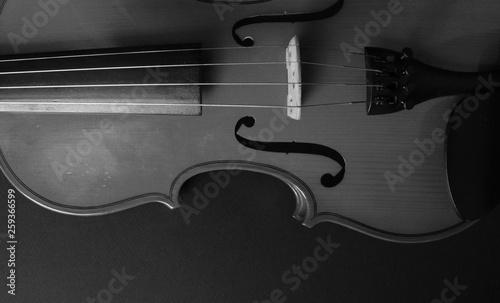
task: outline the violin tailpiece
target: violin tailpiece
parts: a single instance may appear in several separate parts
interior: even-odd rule
[[[398,52],[381,48],[365,47],[365,55],[367,87],[367,115],[374,115],[395,113],[405,109],[410,110],[421,103],[435,98],[465,94],[474,95],[481,78],[499,80],[500,76],[499,71],[473,72],[460,72],[441,69],[421,62],[413,58],[413,51],[406,47],[402,52]]]

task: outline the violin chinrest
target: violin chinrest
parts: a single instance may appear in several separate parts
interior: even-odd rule
[[[457,210],[462,218],[468,220],[475,220],[483,217],[499,204],[499,198],[495,195],[498,184],[500,164],[499,158],[500,152],[500,94],[493,94],[488,99],[477,102],[477,97],[470,97],[463,100],[456,105],[449,119],[447,129],[446,163],[449,186]]]

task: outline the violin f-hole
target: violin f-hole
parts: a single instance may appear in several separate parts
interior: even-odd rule
[[[246,116],[237,121],[235,128],[235,136],[238,142],[244,146],[256,150],[270,152],[284,153],[288,154],[293,153],[311,154],[324,156],[329,158],[339,164],[341,168],[337,174],[333,175],[329,173],[326,173],[321,176],[320,182],[324,187],[331,188],[340,184],[344,178],[346,170],[346,163],[342,155],[337,151],[329,147],[313,143],[285,142],[265,142],[250,140],[239,135],[238,132],[243,124],[247,128],[252,128],[255,124],[255,119],[252,117]]]
[[[322,11],[313,12],[305,13],[299,13],[287,14],[286,12],[283,14],[258,15],[250,17],[240,20],[234,24],[232,31],[232,35],[234,40],[240,45],[246,47],[250,47],[254,45],[254,39],[251,37],[240,38],[236,32],[240,28],[244,26],[253,24],[262,23],[269,23],[288,22],[290,23],[315,21],[324,19],[329,18],[335,15],[340,11],[344,4],[344,0],[337,0],[337,2],[329,7]]]

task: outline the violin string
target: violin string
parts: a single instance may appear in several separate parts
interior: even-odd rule
[[[0,59],[0,63],[7,63],[11,62],[76,58],[121,55],[147,54],[156,53],[198,51],[233,50],[241,50],[260,49],[279,48],[288,47],[288,45],[282,45],[280,46],[254,46],[253,48],[241,47],[188,48],[182,49],[168,49],[137,51],[130,51],[103,53],[96,53],[72,55],[4,59]],[[179,86],[196,85],[203,86],[226,85],[281,85],[300,84],[296,83],[284,82],[286,83],[171,83],[149,84],[145,83],[139,84],[110,84],[78,85],[60,85],[38,86],[8,86],[0,87],[0,89],[27,89],[50,88],[76,88],[99,87],[125,87],[148,86]],[[280,108],[284,109],[293,108],[303,108],[322,107],[344,105],[349,105],[361,103],[372,103],[372,101],[347,101],[343,102],[295,106],[259,105],[237,104],[159,104],[137,103],[123,103],[124,106],[178,106],[227,107],[264,108]],[[6,72],[1,72],[0,75],[38,73],[75,71],[94,70],[121,69],[126,68],[171,67],[185,67],[190,65],[182,64],[184,65],[162,65],[97,68],[76,69],[28,71]],[[62,105],[66,104],[83,105],[89,105],[89,103],[81,103],[75,102],[71,103],[51,102],[0,102],[1,105]],[[192,64],[189,66],[225,66],[238,65],[279,64],[287,64],[287,62],[268,62],[254,63],[216,63]],[[329,67],[354,69],[375,72],[380,72],[379,70],[339,65],[310,62],[288,62],[289,63],[300,63],[310,65]],[[299,83],[302,85],[326,85],[380,87],[380,85],[370,85],[354,83],[333,83]],[[307,46],[300,46],[312,49],[322,49],[340,53],[341,51],[332,49]],[[118,105],[115,103],[90,103],[90,104],[113,105]],[[365,56],[365,54],[352,52],[346,52],[354,55]]]
[[[269,62],[239,62],[217,63],[199,63],[177,64],[167,64],[122,66],[100,67],[71,68],[61,69],[51,69],[16,71],[10,71],[0,72],[0,75],[13,75],[24,74],[47,73],[79,72],[92,71],[98,71],[119,70],[132,69],[165,68],[199,67],[229,66],[245,66],[268,65],[285,65],[289,63],[298,63],[306,65],[320,66],[324,67],[348,69],[372,72],[381,72],[380,70],[374,69],[370,69],[352,66],[348,66],[331,64],[327,64],[303,61],[292,61],[288,62],[280,61],[273,61]]]
[[[0,86],[0,90],[38,89],[48,89],[71,88],[95,88],[118,87],[140,87],[173,86],[282,86],[293,85],[314,86],[324,86],[328,85],[335,86],[351,86],[374,87],[382,87],[382,85],[374,84],[350,83],[331,82],[315,83],[275,82],[221,82],[219,83],[215,82],[213,83],[124,83],[102,84],[78,84],[56,85],[32,85],[10,86]]]
[[[334,52],[338,53],[347,54],[353,55],[366,57],[373,58],[380,58],[379,56],[371,55],[369,55],[362,53],[347,51],[341,51],[339,50],[326,47],[309,46],[303,45],[297,45],[301,48],[305,48],[317,50],[322,50]]]
[[[5,102],[0,102],[0,107],[7,105],[45,106],[76,105],[106,105],[115,107],[124,106],[160,106],[193,107],[213,107],[236,108],[273,108],[280,109],[301,108],[301,109],[305,108],[326,107],[347,105],[360,104],[373,103],[377,101],[349,101],[315,104],[295,106],[281,105],[266,105],[244,104],[201,104],[167,103],[163,104],[155,103],[118,103],[96,102],[92,103],[86,102],[60,102],[56,101],[50,102],[40,102],[10,101]]]
[[[267,46],[254,46],[250,48],[248,47],[216,47],[194,48],[172,49],[145,50],[141,51],[125,51],[102,53],[77,54],[71,55],[47,56],[34,57],[20,58],[0,59],[0,63],[7,63],[25,61],[45,60],[58,59],[66,59],[81,58],[90,57],[109,56],[124,55],[149,54],[175,52],[209,51],[234,50],[244,50],[261,49],[282,48],[290,46],[288,45],[271,45]],[[317,47],[296,45],[301,47],[313,49],[321,49],[339,53],[344,53],[339,50]],[[353,52],[346,52],[346,53],[361,56],[365,56],[365,54]]]
[[[303,61],[299,61],[301,62],[291,62],[294,63],[301,63],[306,65],[310,65],[319,66],[336,68],[349,69],[364,71],[371,72],[382,73],[383,71],[376,69],[363,68],[359,67],[351,66],[339,65],[331,64],[319,63]]]

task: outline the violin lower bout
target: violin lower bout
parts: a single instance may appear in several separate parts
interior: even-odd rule
[[[454,103],[452,99],[422,105],[410,113],[405,112],[383,117],[366,116],[363,105],[337,108],[333,111],[309,110],[300,121],[292,121],[279,111],[266,109],[205,109],[202,116],[101,115],[25,114],[3,113],[0,122],[1,167],[6,176],[26,196],[42,206],[61,213],[86,216],[108,214],[150,202],[160,202],[171,208],[180,207],[179,193],[183,183],[194,175],[215,170],[248,170],[272,175],[289,185],[297,198],[295,216],[309,227],[321,222],[333,222],[384,240],[403,242],[419,242],[435,240],[457,233],[473,223],[462,220],[457,213],[449,193],[444,162],[444,143],[435,141],[432,153],[419,152],[418,142],[432,140],[434,131],[446,126],[440,115]],[[298,142],[319,144],[338,151],[346,161],[346,172],[341,184],[327,188],[321,182],[321,176],[326,173],[335,174],[342,168],[328,157],[312,154],[268,152],[244,147],[235,139],[234,128],[238,120],[247,115],[255,117],[255,126],[240,130],[240,136],[276,142]],[[413,165],[413,171],[402,172],[403,162],[418,161],[420,165]],[[424,159],[416,159],[421,153]]]

